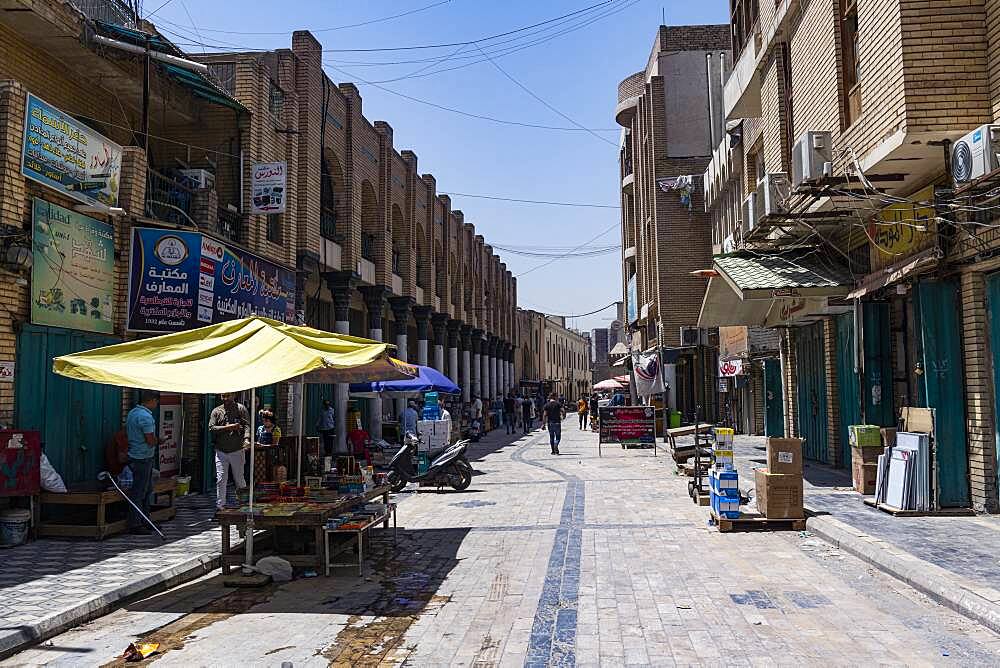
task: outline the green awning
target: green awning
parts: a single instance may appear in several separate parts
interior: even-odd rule
[[[211,103],[230,108],[240,112],[249,112],[244,106],[218,85],[202,74],[163,62],[154,61],[155,65],[181,86],[187,89],[194,95]],[[96,25],[101,33],[108,37],[143,47],[147,45],[153,51],[183,58],[189,58],[186,54],[164,37],[157,34],[149,34],[120,26],[97,21]]]

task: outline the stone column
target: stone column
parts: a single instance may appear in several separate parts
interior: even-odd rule
[[[408,361],[408,346],[407,327],[411,308],[413,304],[413,299],[409,297],[389,297],[389,304],[394,316],[395,342],[397,349],[395,356],[398,360]],[[406,399],[395,399],[395,411],[398,419],[401,419],[406,403]]]
[[[483,332],[479,329],[473,329],[471,332],[471,345],[472,353],[471,374],[471,394],[483,399],[482,366],[482,354]]]
[[[433,332],[434,346],[433,365],[435,369],[443,374],[447,375],[447,369],[445,365],[445,347],[447,340],[447,324],[448,318],[446,314],[434,313],[431,319]]]
[[[472,327],[468,325],[463,325],[460,330],[461,342],[461,380],[460,385],[462,389],[462,400],[464,404],[468,404],[471,400],[472,387],[471,382],[472,344]]]
[[[506,347],[505,366],[506,371],[507,387],[509,391],[515,389],[513,362],[514,347],[509,342]]]
[[[413,307],[412,311],[417,325],[417,363],[422,366],[429,366],[429,347],[430,321],[432,309],[430,306],[419,305]]]
[[[340,272],[330,272],[323,274],[333,299],[334,317],[334,332],[342,334],[350,334],[349,315],[350,301],[358,279],[354,272],[342,271]],[[336,444],[337,452],[347,452],[346,435],[348,430],[347,419],[347,410],[349,390],[349,384],[340,383],[335,385],[334,392],[334,404],[336,415]]]
[[[482,352],[481,357],[481,370],[480,383],[484,400],[491,397],[490,383],[489,362],[490,357],[489,346],[489,340],[488,335],[484,333],[481,348]]]
[[[500,385],[498,375],[499,348],[500,348],[499,340],[494,335],[491,342],[490,377],[490,385],[493,398],[499,396]]]
[[[449,378],[456,384],[460,384],[459,367],[459,350],[460,330],[462,322],[456,319],[447,320],[448,372]]]
[[[368,311],[369,338],[378,341],[384,341],[383,331],[384,323],[384,313],[386,305],[386,299],[389,292],[385,286],[366,286],[361,289]],[[382,438],[382,402],[380,397],[369,399],[370,424],[368,430],[372,439],[376,440]]]

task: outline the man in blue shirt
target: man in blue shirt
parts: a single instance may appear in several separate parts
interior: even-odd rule
[[[403,436],[408,433],[412,433],[416,434],[417,430],[418,415],[415,401],[410,400],[403,414],[402,418],[403,424]]]
[[[128,443],[128,465],[133,475],[133,485],[128,491],[130,500],[148,516],[149,512],[149,498],[152,491],[152,472],[156,447],[160,442],[155,433],[156,427],[153,411],[157,408],[159,397],[158,392],[143,389],[140,394],[140,402],[128,413],[126,421],[126,432]],[[131,533],[144,535],[153,533],[151,529],[135,508],[130,506],[129,511],[128,525]]]

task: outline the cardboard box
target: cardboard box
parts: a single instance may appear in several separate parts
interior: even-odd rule
[[[803,481],[801,475],[779,474],[771,473],[764,469],[759,468],[754,470],[755,476],[755,494],[759,513],[770,519],[800,519],[804,517],[803,502]]]
[[[767,439],[767,469],[770,473],[796,475],[801,479],[803,471],[802,450],[802,439],[794,438],[780,438],[772,437]]]
[[[866,463],[857,458],[852,460],[852,477],[854,489],[859,493],[865,495],[875,495],[876,482],[878,463]]]
[[[851,425],[848,427],[849,433],[849,442],[852,447],[865,448],[878,448],[882,447],[882,443],[880,427],[873,425]]]
[[[880,448],[863,448],[851,447],[851,456],[852,462],[862,462],[866,464],[877,464],[879,456],[883,454],[884,449]]]

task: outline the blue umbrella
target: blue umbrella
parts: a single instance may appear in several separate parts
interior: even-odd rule
[[[410,379],[394,381],[377,381],[365,383],[352,383],[349,390],[353,394],[378,394],[418,395],[422,393],[434,391],[446,394],[457,394],[462,391],[458,386],[440,372],[430,367],[415,365],[419,375]]]

